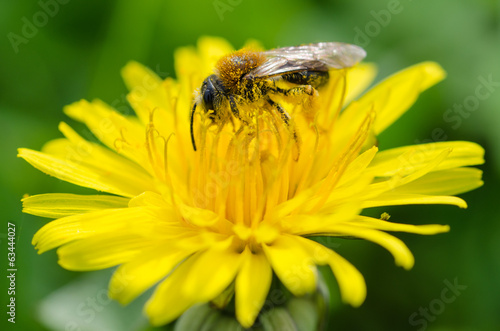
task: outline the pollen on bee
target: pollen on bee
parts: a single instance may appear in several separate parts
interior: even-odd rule
[[[265,62],[266,58],[262,53],[245,48],[231,53],[221,58],[216,64],[215,69],[217,74],[226,88],[233,92],[239,88],[239,82],[242,76],[248,73]]]

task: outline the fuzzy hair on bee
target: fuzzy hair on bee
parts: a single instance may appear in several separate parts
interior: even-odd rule
[[[197,151],[194,128],[194,116],[198,106],[211,122],[221,130],[228,122],[234,123],[233,117],[241,121],[242,125],[250,125],[249,116],[240,110],[243,106],[254,103],[262,102],[278,115],[298,146],[300,139],[290,114],[272,97],[278,95],[287,98],[313,98],[318,94],[317,89],[327,83],[329,78],[329,70],[348,68],[357,64],[366,56],[366,52],[359,46],[337,42],[324,42],[313,44],[280,48],[261,52],[248,49],[242,49],[224,56],[216,63],[213,74],[207,77],[202,83],[199,93],[195,98],[190,117],[190,126],[193,149]],[[292,87],[286,88],[278,86],[277,81],[289,83]]]

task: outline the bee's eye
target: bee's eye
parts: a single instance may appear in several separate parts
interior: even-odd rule
[[[213,102],[214,100],[214,95],[215,91],[213,86],[209,81],[208,85],[207,83],[203,92],[203,102],[206,108],[206,110],[214,110]]]

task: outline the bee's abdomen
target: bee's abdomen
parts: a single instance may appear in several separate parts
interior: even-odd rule
[[[282,75],[282,79],[286,81],[294,84],[303,85],[310,85],[315,88],[321,87],[327,83],[329,78],[329,74],[328,71],[309,71],[305,70],[303,71],[295,72]]]

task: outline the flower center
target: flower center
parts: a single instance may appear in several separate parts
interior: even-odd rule
[[[191,174],[190,185],[193,195],[198,197],[193,201],[196,207],[209,209],[235,224],[244,225],[251,227],[261,221],[267,211],[288,198],[288,183],[282,182],[287,163],[293,161],[293,153],[295,142],[289,131],[277,120],[272,112],[262,111],[253,124],[240,124],[234,129],[230,124],[221,128],[214,126],[208,128],[202,136],[202,142]]]

